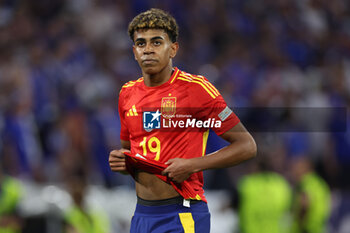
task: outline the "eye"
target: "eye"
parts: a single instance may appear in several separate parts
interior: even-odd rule
[[[158,46],[161,45],[161,41],[154,41],[154,43],[153,41],[154,45]]]
[[[138,47],[143,47],[145,44],[145,42],[139,41],[134,44]]]

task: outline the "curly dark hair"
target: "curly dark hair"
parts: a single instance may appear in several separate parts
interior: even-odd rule
[[[133,42],[134,40],[134,32],[139,29],[162,29],[167,33],[169,37],[172,42],[176,42],[177,41],[178,33],[178,26],[175,19],[167,12],[164,11],[160,9],[154,8],[153,8],[149,10],[141,13],[134,18],[130,23],[128,27],[128,32],[130,37]]]

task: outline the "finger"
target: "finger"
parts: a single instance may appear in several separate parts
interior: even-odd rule
[[[168,174],[167,172],[167,177],[171,179],[172,181],[174,178],[173,173],[169,172]]]
[[[126,166],[126,163],[123,161],[112,161],[114,162],[109,162],[109,165],[112,166]]]
[[[125,171],[126,170],[126,166],[110,166],[111,170],[114,171]]]
[[[121,162],[125,163],[125,159],[117,158],[109,158],[109,163],[112,163]]]
[[[175,159],[170,159],[166,162],[164,163],[167,164],[167,165],[173,163]]]
[[[126,167],[124,166],[111,166],[111,168],[114,172],[115,169],[115,171],[126,170]]]
[[[124,167],[127,165],[125,163],[119,162],[117,163],[110,163],[110,167]]]
[[[110,163],[110,166],[126,166],[125,163],[126,162],[114,162]]]
[[[170,169],[167,168],[163,170],[161,174],[165,176],[169,175],[168,174],[168,170]]]
[[[113,150],[109,153],[112,154],[123,154],[123,149],[119,150]]]
[[[131,153],[131,151],[127,149],[123,148],[119,150],[123,153],[126,152]]]
[[[125,157],[124,153],[121,151],[112,151],[110,154],[110,155],[115,156],[121,157]]]
[[[119,152],[120,153],[111,153],[109,157],[109,159],[125,159],[125,155]]]
[[[125,157],[114,156],[110,156],[109,159],[110,160],[115,161],[119,161],[117,160],[121,161],[125,161]]]
[[[128,171],[124,168],[125,169],[117,168],[111,168],[111,171],[114,172],[124,172],[124,173]]]

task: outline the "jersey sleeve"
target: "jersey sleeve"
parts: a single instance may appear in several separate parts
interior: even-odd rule
[[[119,95],[118,106],[118,110],[121,126],[120,139],[122,140],[129,141],[130,139],[130,134],[126,124],[125,117],[124,99],[125,94],[123,90],[122,89]]]
[[[191,93],[194,98],[193,101],[198,106],[197,117],[204,121],[208,119],[215,119],[215,121],[220,121],[221,123],[220,127],[212,127],[212,130],[218,135],[222,134],[229,130],[240,122],[240,121],[236,114],[232,111],[223,98],[219,92],[207,79],[200,75],[202,82],[201,80],[200,85],[194,85],[195,90]]]

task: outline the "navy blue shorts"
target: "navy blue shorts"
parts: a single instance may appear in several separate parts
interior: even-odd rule
[[[137,204],[135,212],[131,222],[131,226],[130,233],[210,233],[210,215],[207,204],[202,201],[190,205],[190,207],[186,207],[180,204],[160,205],[147,206],[139,203]]]

